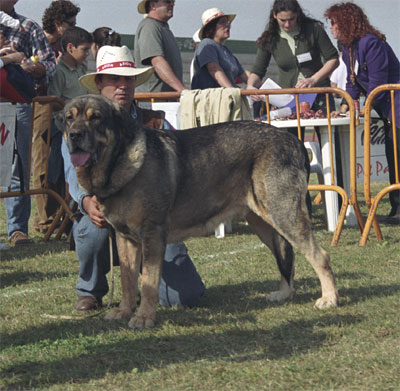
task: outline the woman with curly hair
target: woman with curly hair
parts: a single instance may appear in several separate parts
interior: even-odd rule
[[[335,4],[326,10],[325,17],[330,20],[332,36],[338,40],[343,50],[343,60],[346,65],[348,74],[347,79],[346,90],[354,99],[358,99],[362,93],[367,97],[373,89],[380,85],[391,83],[400,84],[400,64],[398,59],[390,46],[386,41],[385,35],[372,26],[362,9],[356,4],[348,2]],[[393,143],[393,136],[390,123],[392,116],[389,91],[378,95],[374,100],[373,106],[385,123],[385,149],[389,170],[389,178],[391,184],[395,183],[395,167]],[[400,192],[396,190],[389,193],[391,208],[389,215],[383,222],[390,224],[400,224]],[[397,154],[400,158],[400,93],[396,90],[395,99],[395,115],[397,132]],[[345,114],[348,110],[347,104],[341,104],[341,112]]]
[[[270,63],[271,57],[275,58],[279,71],[279,77],[278,84],[283,88],[302,88],[330,86],[329,76],[338,65],[338,53],[324,29],[322,23],[305,15],[297,0],[275,0],[270,11],[269,21],[265,30],[257,42],[258,49],[255,62],[248,80],[247,89],[259,88]],[[317,96],[313,109],[318,109],[323,107],[325,100],[323,96]],[[253,100],[259,100],[255,96]]]
[[[80,8],[68,0],[56,0],[51,2],[50,6],[45,10],[42,19],[43,30],[55,54],[57,61],[62,54],[60,41],[61,37],[67,28],[77,25],[76,24],[76,17],[80,10]]]

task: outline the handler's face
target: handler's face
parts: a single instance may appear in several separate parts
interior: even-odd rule
[[[99,90],[101,95],[118,103],[122,106],[128,111],[130,110],[133,99],[135,89],[136,81],[136,76],[127,76],[111,75],[103,74],[100,78],[96,77],[95,81],[96,85]]]

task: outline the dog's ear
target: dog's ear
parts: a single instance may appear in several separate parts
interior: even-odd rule
[[[113,117],[123,137],[129,140],[133,139],[134,135],[135,121],[132,117],[130,113],[125,110],[122,106],[115,102],[112,102]]]

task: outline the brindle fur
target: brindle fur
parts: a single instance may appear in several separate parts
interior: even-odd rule
[[[141,126],[116,104],[100,96],[89,95],[74,99],[65,108],[65,136],[70,152],[83,151],[90,152],[91,158],[84,166],[75,168],[79,183],[88,192],[97,196],[104,216],[116,231],[121,270],[122,288],[122,300],[118,308],[113,309],[105,318],[112,319],[129,319],[129,327],[140,329],[153,326],[155,322],[162,261],[166,243],[181,241],[190,236],[202,236],[211,233],[219,223],[239,219],[246,219],[253,230],[275,255],[281,274],[280,290],[269,295],[270,300],[281,301],[293,297],[294,257],[293,247],[299,250],[312,265],[320,280],[323,296],[317,300],[316,307],[325,308],[338,305],[338,295],[328,255],[317,243],[312,232],[306,201],[309,162],[304,147],[298,140],[287,132],[255,121],[239,121],[174,132],[150,129]],[[136,312],[139,271],[142,262],[141,304]]]

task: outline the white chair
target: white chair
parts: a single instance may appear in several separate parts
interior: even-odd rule
[[[215,237],[219,239],[220,238],[224,238],[225,234],[225,232],[230,233],[232,232],[232,227],[231,223],[221,223],[215,230]]]
[[[319,184],[323,184],[324,182],[323,174],[322,161],[321,153],[320,149],[319,144],[313,141],[308,141],[303,143],[305,144],[304,145],[307,150],[307,151],[311,152],[310,167],[311,174],[312,173],[316,173],[318,177],[318,180]]]

